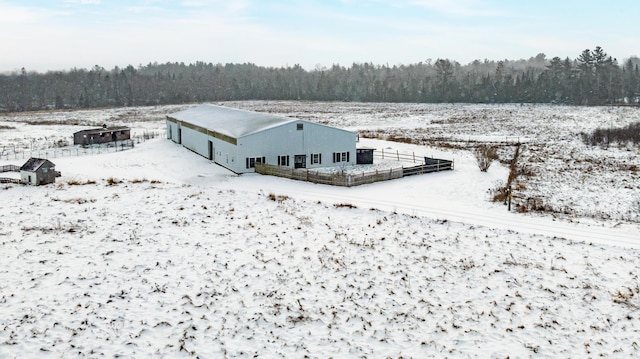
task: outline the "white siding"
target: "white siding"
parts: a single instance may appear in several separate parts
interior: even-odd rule
[[[21,178],[22,182],[27,184],[30,185],[37,185],[37,174],[34,172],[25,171],[21,171]]]
[[[238,156],[243,165],[246,157],[266,157],[266,164],[278,165],[278,156],[290,156],[290,167],[294,167],[294,155],[306,155],[306,168],[314,168],[335,166],[332,159],[334,152],[350,152],[348,164],[356,164],[356,133],[301,120],[276,127],[241,138],[238,142]],[[321,154],[322,163],[311,164],[311,154]],[[254,169],[246,169],[246,164],[243,170],[250,172]],[[302,124],[302,130],[297,129],[298,124]]]
[[[235,138],[223,135],[225,129],[213,128],[204,128],[199,124],[190,124],[186,115],[182,114],[181,120],[167,119],[167,136],[172,140],[197,153],[206,158],[210,158],[209,140],[212,142],[213,150],[212,158],[214,162],[236,173],[254,172],[254,168],[247,168],[247,158],[264,158],[267,164],[278,165],[278,156],[289,156],[289,167],[295,167],[295,155],[304,155],[306,168],[330,167],[340,165],[356,163],[356,148],[357,134],[353,132],[301,120],[284,119],[276,121],[270,117],[266,118],[275,124]],[[349,160],[335,164],[332,155],[336,153],[349,153]],[[312,164],[312,154],[318,154],[321,158],[321,163]],[[246,117],[252,114],[243,112],[243,121],[247,123]],[[209,115],[215,120],[216,112]],[[208,111],[217,111],[217,108],[209,108]],[[265,115],[257,114],[258,118]],[[201,122],[205,121],[200,117]]]
[[[167,120],[166,122],[167,126],[167,138],[177,143],[180,143],[179,132],[179,125],[175,122]]]
[[[237,146],[225,141],[220,140],[216,138],[209,137],[212,141],[214,145],[215,155],[215,163],[227,168],[236,173],[241,173],[244,166],[244,162],[238,160],[237,153]]]
[[[182,126],[181,130],[182,138],[182,145],[187,148],[205,157],[208,157],[208,136],[195,130]]]

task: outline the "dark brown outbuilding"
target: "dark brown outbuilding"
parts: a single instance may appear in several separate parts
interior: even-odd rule
[[[105,127],[79,131],[74,134],[74,145],[86,145],[106,143],[130,139],[130,128],[123,126],[118,126],[114,127]]]
[[[36,158],[30,158],[20,169],[21,178],[22,182],[28,185],[42,185],[52,183],[54,183],[56,177],[60,176],[59,172],[55,171],[55,164],[46,159]]]

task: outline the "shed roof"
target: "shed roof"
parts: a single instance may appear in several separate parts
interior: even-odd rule
[[[45,166],[49,167],[50,168],[55,167],[55,164],[54,164],[50,161],[46,159],[36,158],[30,158],[30,159],[26,161],[20,169],[22,171],[37,171],[40,167]]]
[[[93,133],[97,134],[105,132],[120,131],[125,131],[130,130],[130,128],[126,126],[115,126],[113,127],[109,127],[103,128],[105,127],[98,128],[88,129],[75,132],[74,135],[77,134]]]
[[[209,104],[204,104],[190,109],[171,114],[168,117],[202,127],[234,138],[238,138],[270,128],[299,120],[268,114],[248,111]]]

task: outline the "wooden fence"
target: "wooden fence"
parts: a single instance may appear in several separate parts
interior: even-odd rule
[[[293,169],[288,167],[284,167],[260,163],[256,163],[255,168],[256,173],[266,175],[270,175],[315,183],[348,187],[394,179],[403,177],[403,171],[402,167],[385,170],[379,170],[368,172],[357,173],[341,172],[333,173],[317,171],[305,169]]]
[[[33,157],[40,158],[54,158],[89,155],[90,155],[122,151],[134,148],[136,141],[134,140],[125,140],[121,141],[86,146],[56,147],[44,149],[9,153],[5,152],[0,154],[0,160],[25,160]]]
[[[322,184],[348,187],[400,178],[406,176],[436,172],[454,169],[454,162],[450,160],[446,160],[426,157],[421,157],[421,164],[416,166],[392,168],[387,170],[380,170],[358,173],[350,171],[330,172],[324,172],[315,170],[301,169],[297,169],[260,163],[255,163],[255,169],[256,173]]]
[[[11,172],[20,172],[20,166],[14,165],[2,165],[4,166],[0,166],[0,173]],[[21,183],[21,179],[14,178],[0,177],[0,183],[14,183],[18,184]]]
[[[454,170],[454,162],[451,160],[438,159],[434,158],[424,157],[424,164],[419,165],[410,167],[403,167],[403,176],[407,176],[414,175],[450,170]]]
[[[130,140],[122,140],[100,144],[88,145],[84,146],[78,145],[63,147],[57,147],[50,144],[44,148],[27,150],[16,150],[14,147],[13,151],[4,147],[0,148],[0,160],[25,160],[32,157],[43,158],[53,158],[90,155],[122,151],[134,148],[135,144],[139,144],[155,138],[166,138],[166,129],[159,131],[145,131],[141,134],[132,135]]]
[[[422,162],[424,157],[416,154],[415,153],[409,154],[400,153],[399,151],[386,151],[386,153],[384,149],[379,150],[381,151],[374,151],[374,158],[387,159],[405,162],[410,162],[414,163],[418,162]]]
[[[0,183],[9,183],[20,184],[22,183],[21,179],[8,178],[0,177]]]
[[[14,165],[2,165],[4,166],[0,166],[0,173],[7,172],[19,172],[20,170],[20,166]]]

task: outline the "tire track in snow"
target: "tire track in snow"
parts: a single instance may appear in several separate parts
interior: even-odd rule
[[[361,196],[347,195],[343,193],[337,194],[326,191],[312,193],[287,189],[285,193],[307,200],[320,200],[332,203],[348,202],[359,207],[369,207],[391,212],[396,211],[404,214],[421,216],[434,219],[445,220],[506,230],[511,230],[515,232],[548,236],[580,242],[640,249],[640,234],[611,228],[602,228],[585,225],[578,225],[541,217],[528,217],[522,214],[508,213],[501,215],[494,215],[492,211],[471,211],[465,208],[448,209],[419,205],[409,205],[403,202],[369,198]]]

